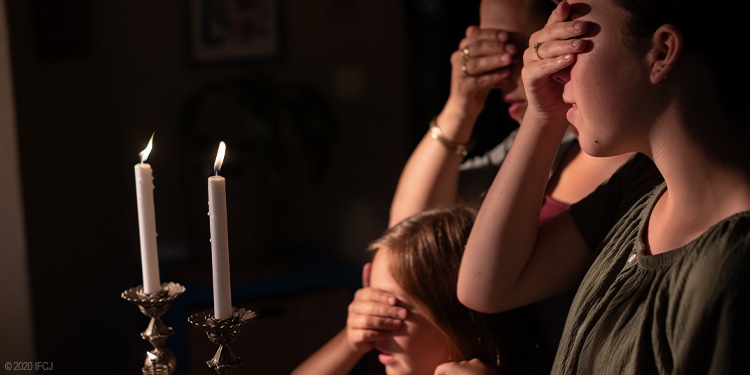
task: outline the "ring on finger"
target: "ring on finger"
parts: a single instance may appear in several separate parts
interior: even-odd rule
[[[466,64],[463,64],[461,67],[461,69],[464,74],[465,75],[471,77],[475,77],[475,75],[471,74],[468,70],[468,68]]]
[[[470,47],[466,46],[461,49],[462,56],[464,60],[470,59],[470,53],[469,48]]]
[[[533,48],[536,55],[539,60],[543,60],[539,53],[539,47],[544,43],[543,41],[539,41],[534,44]]]

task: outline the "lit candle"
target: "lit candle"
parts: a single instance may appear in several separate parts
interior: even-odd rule
[[[145,162],[151,151],[152,147],[153,134],[146,148],[139,153],[140,163],[135,165],[135,174],[137,202],[139,225],[142,271],[143,277],[143,289],[146,294],[152,294],[161,291],[158,261],[154,205],[153,192],[154,188],[152,170],[150,165]]]
[[[214,166],[214,175],[208,178],[209,213],[210,223],[210,238],[212,254],[213,287],[214,307],[214,317],[219,320],[231,318],[232,314],[232,309],[230,283],[230,270],[228,248],[228,239],[227,216],[225,179],[218,174],[222,165],[226,147],[222,140],[219,146]]]

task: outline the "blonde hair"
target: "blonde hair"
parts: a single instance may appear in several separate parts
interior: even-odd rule
[[[504,356],[499,334],[514,347],[520,345],[512,332],[502,328],[513,323],[511,314],[484,314],[466,308],[457,300],[456,287],[462,254],[476,215],[476,209],[464,206],[432,209],[413,215],[385,231],[383,235],[369,245],[368,251],[374,253],[382,249],[391,252],[390,271],[398,284],[423,310],[425,316],[452,344],[456,357],[450,360],[457,361],[478,358],[485,363],[501,363],[505,369],[518,361],[515,354]]]

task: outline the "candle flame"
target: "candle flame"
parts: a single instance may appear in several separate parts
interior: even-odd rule
[[[214,169],[214,173],[218,175],[219,172],[221,168],[223,161],[225,155],[226,145],[223,141],[221,141],[218,148],[217,155],[215,160]]]
[[[153,133],[145,149],[142,150],[139,154],[140,161],[141,163],[145,162],[149,155],[152,149],[152,144],[154,135]]]

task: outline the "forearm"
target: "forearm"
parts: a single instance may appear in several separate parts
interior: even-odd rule
[[[298,366],[291,372],[291,375],[347,375],[354,367],[364,354],[356,352],[348,345],[347,338],[347,332],[344,328],[335,336]]]
[[[459,274],[458,287],[458,298],[469,308],[484,312],[495,312],[507,310],[525,304],[531,296],[520,296],[512,294],[519,291],[517,285],[532,256],[537,239],[540,210],[552,165],[566,127],[558,124],[535,126],[530,118],[531,123],[522,125],[508,155],[494,180],[480,209],[465,250]]]
[[[432,138],[429,130],[417,146],[404,167],[397,186],[391,206],[389,227],[414,214],[429,208],[454,205],[458,202],[459,167],[464,158],[450,150],[438,141]],[[436,119],[438,125],[444,137],[456,143],[465,144],[469,143],[476,116],[468,116],[448,113],[445,109]]]
[[[436,120],[444,138],[454,143],[466,145],[470,142],[475,122],[482,111],[489,92],[510,76],[516,47],[508,44],[509,34],[503,31],[490,29],[480,29],[474,25],[466,30],[466,36],[459,44],[459,49],[451,54],[451,85],[450,94],[445,106]],[[391,207],[389,225],[391,226],[416,213],[432,207],[455,205],[459,199],[458,193],[459,167],[464,157],[453,152],[431,137],[429,131],[412,154],[401,175]],[[467,48],[471,48],[471,61],[467,61],[467,56],[463,51]],[[467,64],[471,64],[472,74],[466,74]]]

